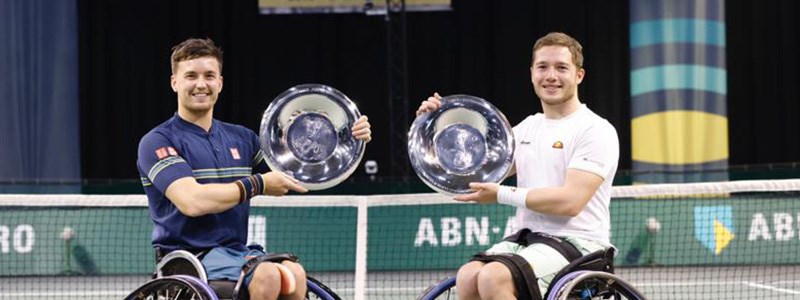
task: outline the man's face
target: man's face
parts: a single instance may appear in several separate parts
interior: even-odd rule
[[[531,68],[531,80],[537,95],[543,103],[543,105],[560,105],[577,96],[577,87],[581,82],[585,73],[584,69],[578,69],[574,63],[572,56],[567,47],[559,46],[544,46],[536,51],[534,57],[535,59]]]
[[[171,78],[171,84],[172,88],[178,95],[178,102],[179,108],[193,113],[200,113],[209,111],[213,108],[222,89],[223,81],[220,72],[219,64],[216,58],[212,57],[201,57],[179,62],[175,71]]]

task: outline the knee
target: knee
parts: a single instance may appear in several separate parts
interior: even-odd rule
[[[290,261],[285,261],[281,263],[283,264],[283,265],[290,269],[290,270],[298,281],[305,281],[307,276],[306,272],[303,267],[303,266],[298,263]]]
[[[461,299],[469,299],[478,297],[478,275],[481,269],[484,264],[480,262],[471,262],[462,266],[458,271],[456,279],[457,291]]]
[[[263,285],[273,283],[278,280],[280,280],[280,273],[277,267],[267,263],[259,264],[254,272],[252,281]]]
[[[307,275],[305,270],[302,265],[298,263],[289,261],[284,261],[282,264],[288,268],[292,273],[294,277],[297,289],[296,290],[301,293],[305,293],[306,289],[306,285]]]
[[[267,263],[263,263],[258,265],[253,272],[253,276],[251,281],[249,284],[248,289],[252,297],[256,299],[276,299],[280,291],[280,284],[275,284],[280,283],[281,277],[280,271],[274,265]]]
[[[491,262],[482,267],[480,271],[477,275],[478,288],[479,292],[482,296],[487,295],[493,295],[504,294],[509,292],[513,292],[514,288],[512,275],[509,269],[501,263],[495,262]]]
[[[301,264],[295,262],[289,261],[284,261],[280,264],[287,268],[291,273],[293,277],[294,285],[294,290],[290,292],[286,289],[282,290],[281,294],[285,296],[281,299],[304,299],[305,295],[307,291],[307,275],[305,270]],[[288,278],[284,278],[283,280],[288,280]]]

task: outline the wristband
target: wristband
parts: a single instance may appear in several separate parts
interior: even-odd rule
[[[506,186],[501,185],[498,190],[497,197],[498,203],[512,206],[522,208],[527,208],[526,202],[527,196],[529,189]]]
[[[266,192],[266,187],[264,181],[264,180],[261,174],[256,174],[249,176],[255,179],[256,184],[255,189],[254,187],[255,193],[251,196],[254,196],[267,193]]]
[[[240,203],[248,200],[253,197],[261,194],[265,192],[265,186],[263,178],[260,174],[256,174],[240,179],[235,182],[240,192]]]

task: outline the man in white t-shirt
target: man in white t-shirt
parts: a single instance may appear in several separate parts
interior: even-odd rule
[[[539,39],[534,45],[531,70],[531,80],[544,112],[530,116],[514,127],[515,143],[515,165],[510,175],[517,174],[517,187],[504,186],[494,183],[470,183],[473,193],[456,196],[455,200],[482,203],[499,203],[517,207],[516,219],[519,230],[460,268],[457,277],[457,291],[460,299],[512,299],[516,297],[541,297],[557,273],[571,261],[582,255],[613,247],[610,243],[610,223],[609,206],[612,182],[618,165],[619,143],[615,128],[579,101],[577,90],[584,77],[582,46],[574,38],[562,33],[551,33]],[[441,105],[438,93],[422,102],[417,115],[438,109]],[[498,256],[509,257],[511,262],[485,258]],[[528,291],[521,286],[520,277],[525,277]]]

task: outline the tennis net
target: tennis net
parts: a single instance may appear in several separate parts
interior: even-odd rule
[[[729,182],[615,187],[611,204],[612,242],[619,250],[615,262],[618,274],[632,283],[651,299],[795,299],[800,297],[800,187],[800,180],[762,180]],[[463,204],[437,194],[399,194],[368,196],[289,196],[277,198],[259,196],[252,201],[249,240],[263,245],[271,252],[294,252],[310,275],[320,280],[345,299],[413,299],[429,285],[455,272],[461,264],[514,230],[513,208],[504,206]],[[0,195],[0,299],[120,299],[149,279],[155,264],[150,239],[152,227],[144,195]]]

